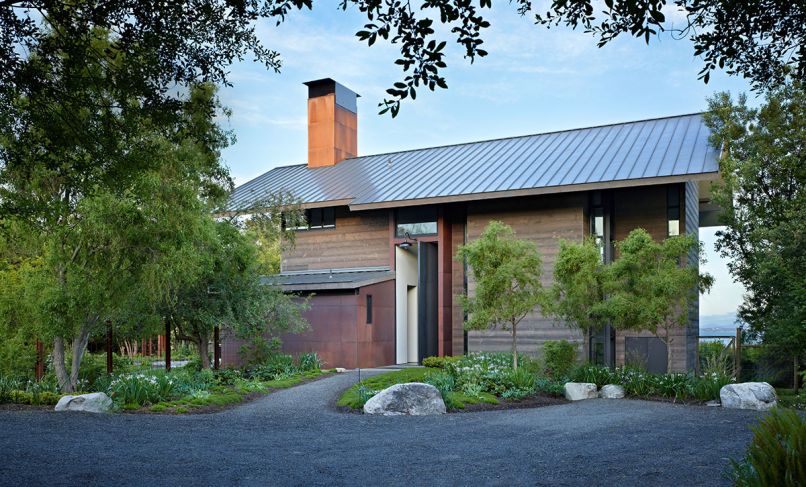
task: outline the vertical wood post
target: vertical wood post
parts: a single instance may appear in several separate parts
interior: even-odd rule
[[[220,340],[220,329],[217,325],[214,329],[213,347],[214,349],[214,364],[213,369],[218,370],[220,366],[221,353]]]
[[[165,325],[165,370],[170,372],[171,368],[171,342],[170,338],[171,332],[170,322],[166,318]]]
[[[112,325],[111,320],[106,321],[107,326],[106,349],[107,374],[112,374],[113,370],[113,336]]]
[[[44,373],[44,343],[40,340],[36,340],[36,353],[35,376],[36,380],[39,381],[43,379]]]
[[[738,383],[740,381],[741,367],[742,330],[739,326],[736,329],[736,335],[734,341],[734,350],[735,354],[734,359],[734,372]]]

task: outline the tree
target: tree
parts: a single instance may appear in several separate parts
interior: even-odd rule
[[[86,56],[71,57],[65,51],[60,58],[43,56],[35,50],[23,65],[29,74],[71,94],[67,99],[54,104],[49,91],[29,91],[0,106],[0,120],[17,122],[0,124],[0,215],[7,247],[16,249],[4,265],[26,274],[22,280],[29,310],[26,320],[12,317],[14,323],[38,323],[38,335],[53,340],[53,363],[62,391],[74,391],[79,367],[89,336],[108,320],[121,315],[121,303],[128,303],[132,292],[148,294],[148,299],[168,299],[199,270],[199,261],[192,255],[190,243],[196,240],[211,209],[221,204],[231,185],[226,169],[221,166],[217,151],[230,139],[212,120],[220,110],[212,86],[193,86],[181,100],[181,109],[172,120],[149,117],[142,100],[105,83],[76,82],[81,74],[102,79],[123,58],[111,45],[106,31],[94,29],[86,49],[106,53],[106,58],[88,66]],[[71,367],[67,369],[64,355],[70,339]]]
[[[601,329],[605,322],[603,306],[606,269],[601,257],[600,248],[593,239],[587,239],[581,243],[577,243],[561,240],[554,267],[554,283],[551,289],[551,297],[546,308],[547,313],[572,326],[579,328],[587,334],[593,331]]]
[[[170,313],[177,330],[177,338],[191,342],[197,347],[203,368],[209,368],[208,344],[214,327],[220,326],[254,340],[263,339],[263,335],[305,331],[310,326],[300,313],[307,309],[307,299],[297,304],[291,296],[286,296],[279,287],[263,281],[261,261],[257,258],[259,250],[254,240],[227,221],[213,222],[211,236],[198,251],[210,261],[196,281],[180,291]]]
[[[483,330],[500,326],[511,333],[512,340],[513,368],[517,369],[518,364],[517,343],[517,327],[524,317],[545,303],[545,295],[540,279],[542,271],[542,262],[535,244],[531,242],[517,239],[512,228],[499,221],[491,221],[478,239],[459,248],[456,259],[466,260],[475,283],[474,295],[460,296],[462,305],[469,315],[464,327],[469,330]]]
[[[806,234],[803,229],[806,217],[806,91],[801,83],[794,82],[768,94],[759,109],[748,108],[744,94],[735,101],[726,93],[719,93],[709,100],[709,110],[704,119],[713,133],[712,143],[723,151],[720,163],[721,182],[712,187],[713,200],[722,207],[721,222],[727,227],[717,233],[716,248],[727,259],[730,272],[747,290],[739,315],[774,353],[789,357],[804,357],[806,353]]]
[[[667,348],[667,370],[672,372],[672,330],[684,326],[687,322],[690,303],[697,299],[698,293],[709,290],[714,280],[709,274],[700,274],[696,266],[683,264],[693,255],[701,256],[699,242],[691,235],[673,236],[657,244],[644,229],[639,228],[634,230],[622,241],[617,244],[618,258],[608,266],[604,289],[606,298],[600,309],[617,330],[650,331],[664,342]]]
[[[102,49],[88,49],[94,41],[86,34],[99,27],[115,36],[111,49],[120,56],[102,78],[92,73],[74,74],[76,82],[105,83],[114,91],[138,96],[152,115],[172,116],[179,105],[176,86],[188,86],[199,81],[228,84],[228,65],[249,55],[276,72],[283,66],[279,53],[261,44],[255,32],[258,21],[284,22],[293,11],[314,8],[312,0],[267,0],[248,2],[241,0],[162,1],[92,0],[65,2],[50,0],[0,0],[0,81],[0,105],[34,91],[47,92],[49,104],[71,99],[72,91],[26,70],[26,53],[36,52],[53,63],[64,53],[91,66],[109,55]],[[797,80],[806,77],[806,8],[802,2],[719,0],[688,0],[637,2],[622,0],[605,0],[603,10],[591,0],[552,0],[549,9],[534,16],[536,23],[548,26],[565,24],[599,36],[600,47],[624,32],[647,40],[666,28],[664,11],[669,7],[682,9],[687,17],[684,26],[676,31],[678,37],[692,39],[695,55],[703,55],[704,67],[700,74],[706,82],[715,68],[748,77],[758,89],[780,84],[790,72]],[[416,97],[418,89],[448,88],[441,71],[447,67],[444,49],[449,40],[459,44],[470,61],[487,55],[481,33],[490,26],[484,11],[492,6],[491,0],[427,0],[418,5],[388,0],[340,0],[341,10],[354,9],[365,15],[367,22],[355,35],[370,46],[382,39],[398,46],[400,54],[394,62],[405,74],[387,90],[389,97],[380,103],[381,113],[397,114],[402,100]],[[531,0],[515,0],[516,11],[525,16],[533,11]]]

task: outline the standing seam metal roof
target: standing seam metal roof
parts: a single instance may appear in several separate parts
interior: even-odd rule
[[[673,176],[692,176],[717,173],[718,169],[718,152],[708,141],[709,130],[705,126],[700,113],[594,127],[358,157],[345,160],[332,167],[310,169],[304,164],[275,168],[235,189],[228,204],[231,211],[250,208],[268,195],[282,191],[291,193],[305,205],[331,202],[348,203],[354,206],[401,202],[413,203],[426,198],[455,197],[518,190],[528,190],[594,183],[627,182],[631,180]]]

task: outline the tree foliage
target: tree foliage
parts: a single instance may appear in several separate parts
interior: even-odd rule
[[[687,325],[690,304],[697,299],[699,292],[706,292],[713,285],[713,278],[707,274],[700,274],[697,267],[687,262],[692,254],[701,255],[699,241],[692,235],[672,236],[658,244],[645,230],[639,228],[630,232],[626,238],[617,244],[618,256],[607,268],[604,290],[605,299],[601,307],[604,316],[619,330],[648,331],[659,337],[667,345],[667,370],[672,372],[672,330]]]
[[[69,86],[56,84],[27,68],[27,54],[37,52],[46,62],[57,64],[63,54],[91,66],[103,61],[108,66],[104,73],[63,72],[77,83],[106,84],[113,93],[137,96],[151,116],[172,116],[181,102],[175,86],[188,86],[199,81],[228,85],[228,65],[249,56],[276,72],[282,67],[281,54],[260,42],[256,29],[260,22],[283,23],[297,10],[313,9],[312,0],[225,0],[175,1],[81,0],[69,2],[50,0],[0,0],[0,104],[37,92],[47,93],[47,105],[75,99]],[[686,22],[675,33],[694,42],[695,55],[702,55],[704,64],[700,76],[707,82],[714,68],[748,77],[758,89],[780,84],[789,72],[798,79],[806,78],[806,8],[802,2],[693,0],[634,2],[619,0],[605,0],[603,9],[592,0],[555,0],[533,17],[537,24],[551,26],[561,24],[578,27],[598,37],[600,46],[625,33],[647,40],[667,28],[666,12],[677,7],[685,12]],[[457,43],[470,61],[487,55],[481,34],[491,25],[485,17],[492,0],[426,0],[415,5],[391,0],[340,0],[339,9],[359,11],[368,21],[355,35],[369,46],[382,39],[399,47],[399,57],[393,62],[403,70],[402,77],[387,90],[389,97],[380,103],[381,113],[397,114],[402,100],[416,97],[418,89],[448,88],[442,73],[447,66],[445,47],[449,41]],[[89,33],[97,27],[112,34],[113,44],[98,49]],[[516,0],[513,7],[522,15],[535,13],[531,0]],[[77,120],[69,121],[79,129]]]
[[[554,283],[551,289],[551,299],[546,311],[557,318],[588,333],[600,329],[605,323],[603,306],[606,271],[598,246],[593,239],[588,239],[581,243],[560,241],[560,248],[555,261],[554,270]]]
[[[457,259],[464,259],[470,269],[475,285],[472,295],[460,296],[461,303],[469,315],[464,327],[469,330],[485,330],[499,326],[510,331],[512,338],[513,368],[517,368],[518,363],[517,348],[517,325],[530,313],[534,311],[545,302],[545,293],[540,279],[542,272],[542,262],[534,243],[516,238],[512,228],[499,221],[491,221],[478,239],[460,247],[457,253]]]
[[[802,84],[795,82],[768,94],[762,106],[758,109],[748,108],[744,94],[735,101],[726,93],[717,94],[710,100],[706,123],[713,132],[712,143],[722,149],[723,157],[720,162],[722,181],[712,188],[713,198],[723,209],[721,220],[727,227],[717,233],[717,250],[728,259],[728,267],[732,274],[747,290],[739,315],[773,350],[791,357],[806,355],[806,208],[806,93]]]

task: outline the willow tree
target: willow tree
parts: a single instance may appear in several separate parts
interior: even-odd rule
[[[469,330],[484,330],[499,327],[511,333],[511,347],[514,369],[518,368],[517,335],[517,326],[528,314],[537,310],[545,301],[545,292],[541,283],[542,261],[534,243],[516,238],[512,228],[499,221],[491,221],[478,239],[460,247],[456,259],[464,259],[469,267],[474,283],[474,293],[461,297],[461,304],[469,315],[464,327]]]

